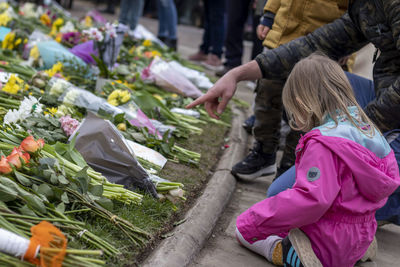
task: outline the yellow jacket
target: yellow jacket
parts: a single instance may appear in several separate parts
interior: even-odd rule
[[[274,22],[272,28],[268,33],[263,43],[263,45],[269,48],[275,48],[292,40],[305,35],[313,31],[323,25],[329,23],[338,18],[346,12],[348,4],[348,0],[268,0],[264,8],[264,13],[268,11],[275,14]]]

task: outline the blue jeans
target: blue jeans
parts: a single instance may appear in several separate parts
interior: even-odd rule
[[[133,30],[135,29],[138,23],[139,18],[142,14],[144,5],[144,0],[122,0],[121,2],[120,9],[119,22],[126,25],[129,25],[130,29]]]
[[[206,54],[211,53],[218,56],[220,58],[222,54],[222,49],[224,41],[225,29],[225,0],[205,0],[204,3],[205,12],[204,13],[204,27],[203,42],[201,46],[200,45],[200,50]]]
[[[158,33],[158,37],[163,37],[168,39],[175,40],[177,39],[177,12],[174,0],[158,0],[157,3],[158,12],[159,26]]]
[[[353,74],[346,73],[354,91],[358,104],[363,108],[372,100],[375,98],[375,94],[373,82],[369,80]],[[399,225],[400,225],[400,186],[389,198],[385,206],[380,209],[376,212],[376,220],[387,220]],[[271,197],[287,189],[292,188],[295,182],[295,166],[293,166],[275,180],[268,189],[267,193],[267,197]],[[400,163],[400,130],[395,130],[385,134],[385,136],[392,134],[393,138],[392,139],[388,138],[388,142],[394,151],[398,164]]]

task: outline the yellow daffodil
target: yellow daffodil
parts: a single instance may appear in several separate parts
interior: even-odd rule
[[[48,112],[49,112],[53,115],[55,115],[57,113],[58,109],[54,107],[50,107],[52,108],[47,108]]]
[[[84,20],[84,26],[88,28],[92,27],[93,26],[93,22],[91,17],[90,16],[86,16]]]
[[[64,24],[64,20],[62,18],[58,18],[53,22],[52,27],[50,34],[50,36],[55,36],[59,30],[62,25]]]
[[[118,106],[127,102],[131,99],[131,93],[126,90],[122,90],[116,89],[118,90],[115,90],[109,95],[107,99],[108,103],[114,106]]]
[[[27,84],[25,84],[24,89],[25,91],[29,90],[29,85]]]
[[[2,91],[6,92],[10,94],[17,94],[20,89],[21,91],[23,84],[24,86],[24,81],[15,75],[13,74],[12,73],[9,79],[2,89]]]
[[[40,16],[40,20],[42,23],[43,24],[47,26],[50,26],[51,24],[51,20],[49,16],[45,13]]]
[[[17,46],[22,43],[22,39],[20,38],[18,38],[15,42],[15,46]]]
[[[26,44],[27,44],[28,40],[29,39],[25,38],[23,43]]]
[[[14,44],[15,36],[16,36],[15,32],[12,31],[5,35],[3,42],[2,40],[2,48],[4,49],[8,49],[12,50],[14,48]]]
[[[37,60],[39,58],[40,54],[38,47],[35,44],[35,47],[34,45],[30,51],[30,55],[29,56],[35,60]]]
[[[12,19],[8,14],[8,12],[6,11],[0,14],[0,26],[7,26],[7,25]]]
[[[143,41],[142,45],[146,47],[153,45],[152,44],[151,40],[147,39]]]
[[[45,70],[45,74],[46,73],[51,77],[53,77],[56,73],[60,73],[61,72],[63,68],[63,64],[60,62],[56,62],[58,63],[54,64],[52,68],[48,70]]]

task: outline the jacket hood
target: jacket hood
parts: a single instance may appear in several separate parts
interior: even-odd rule
[[[365,147],[354,141],[342,137],[321,135],[320,130],[314,130],[305,135],[303,143],[306,143],[310,138],[321,143],[329,149],[346,163],[353,175],[353,177],[361,194],[366,198],[374,202],[378,202],[392,194],[400,185],[400,179],[398,166],[392,149],[388,154],[381,158]]]

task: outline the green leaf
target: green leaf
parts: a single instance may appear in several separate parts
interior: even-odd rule
[[[4,186],[6,185],[0,184],[0,201],[9,202],[7,201],[12,201],[16,199],[19,193],[11,188]]]
[[[91,185],[89,190],[91,194],[93,194],[95,196],[101,197],[103,193],[103,186],[101,185]]]
[[[27,194],[28,195],[24,195],[23,198],[30,207],[37,211],[41,213],[46,214],[46,208],[42,200],[38,197],[33,195]]]
[[[113,119],[114,124],[124,123],[125,121],[125,113],[120,113],[116,115],[115,115]]]
[[[61,201],[66,204],[69,204],[70,202],[68,196],[66,192],[64,192],[61,196]]]
[[[58,175],[57,178],[60,184],[66,185],[69,184],[69,179],[68,181],[66,177],[62,175]]]
[[[80,153],[75,149],[70,152],[70,156],[74,162],[76,164],[80,167],[83,167],[81,168],[88,166],[86,162]]]
[[[96,201],[98,204],[109,211],[112,211],[113,209],[113,203],[110,199],[103,197],[102,197]]]
[[[24,215],[36,217],[38,217],[35,212],[34,212],[26,205],[22,206],[22,207],[18,209],[21,214]]]
[[[62,201],[56,208],[56,210],[60,213],[64,213],[65,211],[65,205]]]
[[[80,171],[76,174],[75,178],[79,184],[81,193],[85,194],[88,190],[89,183],[90,181],[88,176],[87,173],[88,166],[86,166]]]
[[[41,184],[38,188],[36,192],[39,194],[41,194],[47,197],[47,198],[50,197],[54,196],[54,194],[52,189],[49,185],[42,183],[44,184]]]
[[[27,178],[22,175],[22,174],[15,170],[14,173],[16,178],[22,185],[27,186],[33,185],[32,184],[32,182]]]

